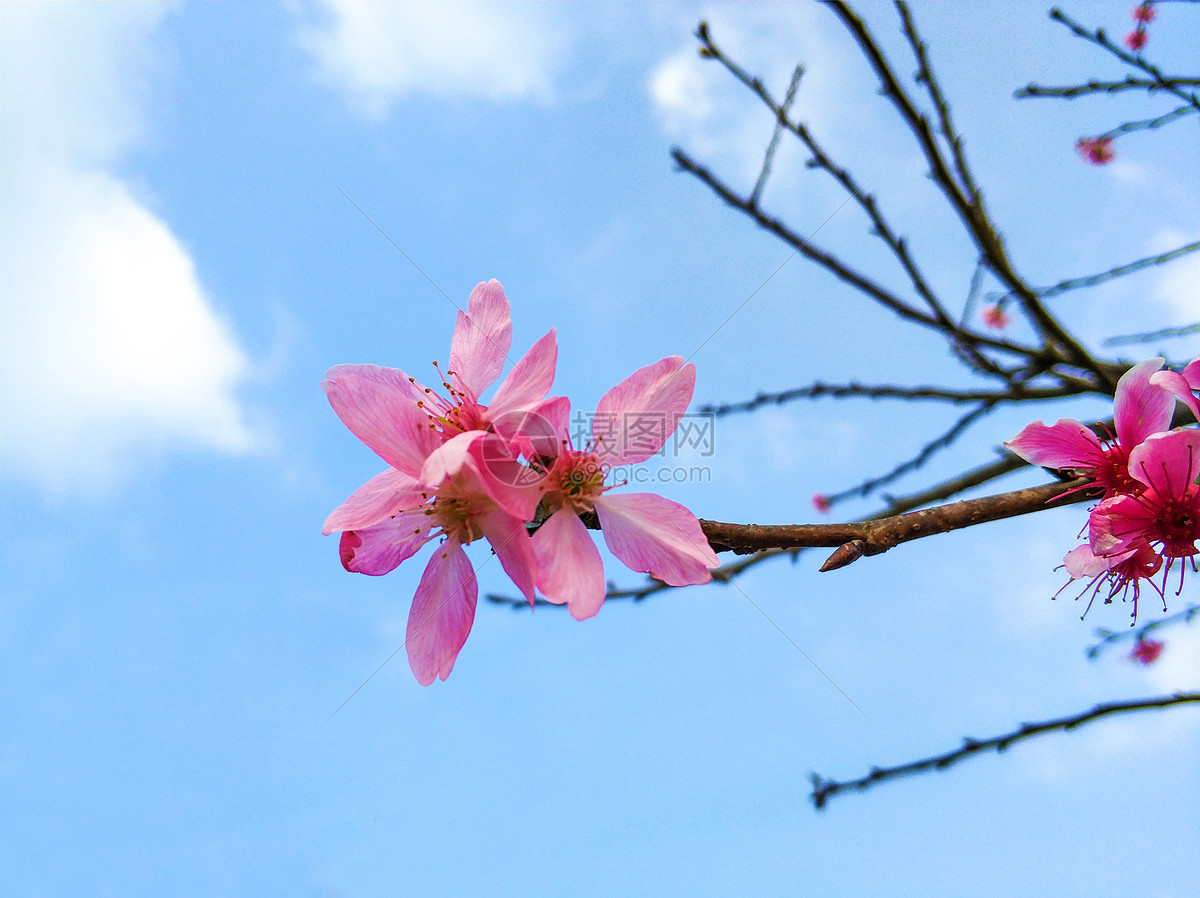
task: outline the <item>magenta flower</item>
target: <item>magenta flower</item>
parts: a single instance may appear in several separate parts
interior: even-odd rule
[[[1007,327],[1010,322],[1009,316],[1000,304],[987,305],[981,312],[981,316],[985,324],[989,327],[995,329],[1003,329]]]
[[[1162,367],[1163,359],[1157,358],[1133,366],[1118,381],[1114,401],[1115,435],[1101,440],[1088,427],[1074,419],[1062,419],[1050,427],[1039,421],[1027,426],[1012,440],[1005,444],[1008,449],[1030,463],[1049,468],[1072,471],[1089,477],[1105,491],[1105,498],[1137,490],[1138,485],[1130,479],[1128,464],[1131,451],[1150,436],[1165,431],[1170,427],[1176,396],[1154,382],[1154,375]]]
[[[1089,525],[1091,547],[1096,555],[1106,557],[1119,555],[1143,544],[1152,545],[1165,560],[1164,584],[1170,568],[1176,559],[1194,558],[1200,550],[1196,545],[1200,530],[1200,430],[1184,429],[1150,436],[1132,451],[1129,458],[1129,474],[1142,488],[1134,494],[1116,496],[1105,500],[1092,512]]]
[[[1162,568],[1162,559],[1145,541],[1133,546],[1127,551],[1115,555],[1101,556],[1094,553],[1090,545],[1082,545],[1069,552],[1063,562],[1072,579],[1063,588],[1075,580],[1085,579],[1089,581],[1080,596],[1090,587],[1094,587],[1083,617],[1090,611],[1093,602],[1104,586],[1109,586],[1104,599],[1104,604],[1109,604],[1119,595],[1123,602],[1131,589],[1133,594],[1132,619],[1136,622],[1142,580],[1146,580],[1161,595],[1161,590],[1150,579]]]
[[[1151,664],[1158,660],[1165,645],[1162,641],[1139,639],[1136,645],[1130,654],[1130,659],[1145,665]]]
[[[548,467],[543,484],[543,508],[549,515],[532,537],[539,568],[538,587],[551,602],[566,604],[573,617],[583,620],[596,614],[604,601],[606,586],[601,556],[579,514],[596,513],[607,546],[620,561],[633,570],[646,573],[675,587],[711,581],[709,569],[720,564],[693,514],[683,506],[651,492],[607,495],[612,486],[603,483],[612,466],[639,463],[656,454],[674,431],[694,392],[695,368],[676,355],[640,369],[602,396],[592,423],[592,440],[582,451],[572,447],[568,437]],[[559,433],[566,433],[564,412]]]
[[[1136,52],[1143,49],[1148,41],[1148,34],[1144,27],[1139,23],[1139,26],[1125,36],[1124,42],[1128,48]]]
[[[1077,150],[1085,161],[1097,166],[1108,164],[1116,157],[1112,147],[1113,141],[1111,137],[1095,137],[1093,138],[1080,138],[1075,145]]]

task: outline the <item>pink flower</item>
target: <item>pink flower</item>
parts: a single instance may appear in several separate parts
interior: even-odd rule
[[[511,344],[510,307],[498,280],[478,285],[470,296],[467,314],[459,311],[443,385],[449,396],[441,396],[399,370],[370,365],[340,365],[330,370],[322,386],[341,421],[390,466],[350,496],[325,522],[324,533],[343,531],[338,550],[346,570],[372,575],[386,574],[438,535],[444,539],[426,567],[411,609],[406,643],[411,667],[423,685],[448,675],[471,627],[477,595],[473,569],[462,548],[482,535],[488,538],[502,566],[532,604],[537,564],[526,526],[542,493],[514,476],[521,448],[534,445],[530,422],[539,420],[539,410],[563,401],[543,399],[553,379],[557,347],[553,330],[533,345],[500,386],[490,406],[480,403],[480,395],[498,378]]]
[[[1095,598],[1107,583],[1108,590],[1103,603],[1110,604],[1119,594],[1123,602],[1131,589],[1133,593],[1132,619],[1136,622],[1142,580],[1147,580],[1153,588],[1161,594],[1161,590],[1150,579],[1161,569],[1162,559],[1149,545],[1143,542],[1122,553],[1108,556],[1100,556],[1094,553],[1090,545],[1082,545],[1069,552],[1064,559],[1064,564],[1072,579],[1063,588],[1076,580],[1085,579],[1089,581],[1080,596],[1090,587],[1094,587],[1083,617],[1089,612]]]
[[[1124,42],[1128,48],[1136,52],[1142,50],[1146,44],[1148,39],[1148,35],[1144,28],[1140,26],[1125,36]]]
[[[828,513],[832,505],[830,498],[823,494],[818,493],[813,495],[812,502],[815,509],[820,513]]]
[[[640,463],[655,455],[674,431],[694,392],[695,368],[676,355],[636,371],[601,397],[593,420],[591,445],[577,451],[568,440],[549,464],[543,484],[543,509],[550,513],[532,537],[539,568],[538,587],[551,602],[566,604],[573,617],[583,620],[596,614],[604,601],[606,586],[601,556],[579,514],[596,513],[609,550],[625,565],[677,587],[711,581],[709,569],[720,564],[693,514],[682,505],[652,493],[609,495],[603,480],[611,466]],[[559,433],[566,433],[564,411]]]
[[[1160,641],[1139,639],[1136,645],[1130,654],[1130,659],[1145,665],[1153,664],[1160,656],[1163,650],[1165,644]]]
[[[1138,484],[1131,480],[1128,464],[1131,451],[1151,435],[1164,432],[1171,424],[1176,396],[1154,382],[1154,375],[1162,367],[1163,359],[1157,358],[1133,366],[1118,381],[1114,401],[1115,435],[1101,440],[1086,426],[1074,419],[1062,419],[1050,427],[1039,421],[1027,426],[1012,440],[1005,444],[1012,452],[1030,463],[1045,467],[1071,471],[1090,477],[1109,497],[1138,489]]]
[[[1090,544],[1097,556],[1109,557],[1119,555],[1143,544],[1159,547],[1157,551],[1166,561],[1163,582],[1175,560],[1192,558],[1200,552],[1195,543],[1200,536],[1200,487],[1196,482],[1200,477],[1200,430],[1184,429],[1150,436],[1130,452],[1128,473],[1142,488],[1135,494],[1121,495],[1106,499],[1092,512],[1089,523]]]
[[[391,571],[432,539],[443,538],[428,561],[410,610],[405,642],[411,668],[422,686],[449,675],[472,626],[477,597],[474,570],[462,547],[486,536],[505,571],[532,604],[536,574],[536,560],[525,522],[502,509],[482,490],[478,445],[474,453],[433,495],[413,479],[394,469],[377,476],[332,513],[323,528],[326,534],[341,529],[340,553],[343,565],[350,571],[379,576]]]
[[[1004,329],[1010,322],[1009,317],[1000,304],[986,306],[982,311],[981,316],[985,324],[989,327],[996,329]]]
[[[1147,0],[1134,8],[1131,12],[1131,17],[1136,21],[1142,23],[1146,23],[1154,20],[1156,12],[1153,8],[1151,0]]]
[[[1168,369],[1156,372],[1151,377],[1151,383],[1169,392],[1187,405],[1196,419],[1200,422],[1200,405],[1193,393],[1200,390],[1200,357],[1193,360],[1178,373]]]
[[[504,447],[518,442],[523,429],[539,417],[538,411],[553,380],[557,351],[554,330],[539,339],[513,368],[497,390],[490,405],[482,405],[479,397],[499,376],[512,343],[509,304],[498,280],[480,283],[470,294],[467,313],[459,312],[451,344],[449,364],[441,383],[448,395],[443,396],[399,370],[370,365],[340,365],[330,369],[322,385],[335,411],[356,435],[395,466],[372,442],[378,424],[404,407],[404,420],[411,420],[413,407],[434,438],[421,440],[422,465],[413,473],[425,486],[434,487],[461,468],[474,441],[489,440],[485,455],[491,459],[506,453]],[[494,476],[496,465],[487,465],[483,471],[483,484],[501,504],[515,503],[514,514],[536,503],[536,494],[517,499],[509,484]]]
[[[1094,165],[1104,165],[1112,161],[1115,156],[1112,146],[1112,137],[1097,137],[1095,138],[1080,138],[1076,143],[1076,148],[1084,160]]]

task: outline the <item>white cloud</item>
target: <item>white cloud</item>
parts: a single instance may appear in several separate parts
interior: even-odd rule
[[[568,39],[549,6],[530,4],[408,3],[376,3],[359,0],[327,0],[320,8],[319,22],[302,25],[299,42],[316,58],[318,79],[345,92],[359,112],[375,119],[385,116],[393,102],[413,92],[440,97],[457,96],[497,100],[528,98],[544,100],[552,96],[553,78],[567,56]]]
[[[4,309],[2,375],[4,473],[29,478],[55,493],[102,491],[168,448],[200,446],[233,451],[246,449],[252,441],[234,391],[249,366],[230,329],[215,312],[198,279],[190,256],[170,230],[112,170],[145,132],[144,92],[158,61],[152,47],[165,10],[159,5],[34,6],[8,5],[3,20],[3,129],[6,139],[2,189]]]

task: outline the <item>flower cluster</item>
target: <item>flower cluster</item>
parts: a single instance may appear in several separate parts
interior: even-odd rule
[[[1091,510],[1088,525],[1089,541],[1066,554],[1065,567],[1073,580],[1084,579],[1094,586],[1092,598],[1106,585],[1105,603],[1132,590],[1134,621],[1142,579],[1164,597],[1170,570],[1179,562],[1181,591],[1184,573],[1189,563],[1195,573],[1200,531],[1200,433],[1195,427],[1170,429],[1177,400],[1185,403],[1200,421],[1200,406],[1193,392],[1200,391],[1200,359],[1194,360],[1180,372],[1163,369],[1163,359],[1156,358],[1134,366],[1119,379],[1114,400],[1114,432],[1101,437],[1079,421],[1064,419],[1049,427],[1040,421],[1030,424],[1005,446],[1028,462],[1086,477],[1090,483],[1081,488],[1102,490],[1101,501]],[[1152,580],[1161,570],[1161,586]]]
[[[500,282],[492,280],[473,289],[466,313],[459,310],[445,373],[435,364],[444,395],[399,370],[371,365],[340,365],[330,369],[322,386],[335,412],[351,431],[389,465],[336,508],[323,525],[325,534],[341,531],[340,556],[346,570],[372,575],[387,574],[431,541],[438,540],[413,598],[405,644],[412,671],[424,686],[449,675],[472,626],[477,599],[475,571],[463,548],[481,537],[488,541],[500,564],[532,606],[537,592],[582,620],[597,613],[607,592],[600,554],[579,515],[596,515],[609,550],[627,566],[677,587],[708,582],[718,562],[693,514],[681,505],[651,493],[610,494],[604,476],[612,466],[642,462],[660,451],[692,399],[696,369],[677,355],[638,370],[600,398],[588,445],[576,449],[569,435],[570,403],[566,397],[549,397],[558,355],[554,329],[538,340],[512,368],[486,406],[480,397],[499,378],[513,341],[510,307]]]

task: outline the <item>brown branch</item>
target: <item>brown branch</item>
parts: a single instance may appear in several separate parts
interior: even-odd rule
[[[842,524],[747,525],[700,520],[701,527],[714,551],[732,551],[738,554],[748,554],[766,549],[788,549],[806,547],[838,547],[840,554],[834,553],[822,567],[822,571],[835,570],[861,557],[881,554],[901,543],[988,522],[1045,510],[1049,504],[1066,505],[1095,499],[1094,493],[1086,489],[1086,479],[1067,482],[1057,482],[997,495],[973,499],[875,520]]]
[[[995,275],[1014,295],[1047,344],[1063,354],[1062,361],[1093,374],[1099,387],[1109,392],[1116,387],[1109,380],[1107,373],[1041,303],[1033,289],[1017,272],[1008,256],[998,229],[992,223],[984,205],[982,194],[976,191],[969,197],[957,182],[937,141],[929,122],[900,83],[892,67],[863,21],[839,0],[832,0],[827,4],[845,25],[880,80],[884,95],[889,98],[916,139],[930,167],[930,175],[957,214],[969,235]],[[934,74],[926,61],[922,79],[940,93]],[[907,7],[901,2],[896,5],[918,42]],[[961,156],[961,145],[958,136],[952,132],[948,138]],[[948,116],[942,123],[949,128]]]
[[[680,148],[672,148],[672,157],[681,169],[697,177],[730,206],[746,214],[762,228],[775,234],[803,255],[905,319],[940,332],[946,331],[936,318],[911,306],[893,293],[828,252],[819,248],[775,218],[768,215],[735,192],[708,169],[694,160]],[[1019,344],[979,334],[971,334],[970,339],[979,345],[1026,357],[1035,356],[1037,352]]]
[[[813,788],[811,799],[817,809],[823,809],[831,797],[848,790],[863,791],[883,781],[935,770],[943,770],[975,754],[991,750],[1004,751],[1014,744],[1039,735],[1060,730],[1069,731],[1098,719],[1117,714],[1165,708],[1200,702],[1200,692],[1180,692],[1172,695],[1138,700],[1100,704],[1088,711],[1072,716],[1036,723],[1026,723],[1010,733],[984,740],[966,738],[962,747],[936,756],[888,768],[875,768],[867,775],[858,779],[841,782],[825,779],[815,773],[811,778]]]
[[[901,497],[893,497],[885,508],[865,521],[881,520],[946,499],[983,485],[1030,465],[1018,457],[1006,451],[1001,459],[974,469],[921,492]],[[803,548],[765,549],[712,570],[715,583],[728,583],[745,571],[763,562],[780,557],[788,557],[795,561]],[[611,583],[605,599],[628,599],[640,601],[654,594],[676,588],[649,577],[642,586],[620,588]],[[485,598],[493,603],[507,605],[518,611],[529,608],[527,600],[489,593]],[[539,598],[535,604],[558,608],[565,607],[547,602]]]

